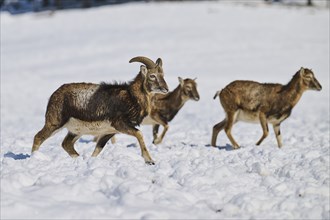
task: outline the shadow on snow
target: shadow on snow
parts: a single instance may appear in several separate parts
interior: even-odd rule
[[[231,146],[231,145],[227,144],[224,146],[217,146],[213,148],[219,148],[217,149],[222,150],[231,151],[235,149]],[[209,144],[206,144],[208,145],[205,145],[205,147],[214,147]]]
[[[17,154],[16,154],[12,152],[6,152],[8,153],[4,154],[4,158],[5,157],[11,158],[15,160],[23,160],[27,158],[30,158],[30,155],[26,154],[21,154],[23,153]]]

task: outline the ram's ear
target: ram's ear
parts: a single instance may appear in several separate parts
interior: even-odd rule
[[[140,71],[145,78],[147,75],[147,71],[148,73],[147,67],[143,65],[140,66]]]
[[[159,57],[156,61],[156,65],[160,67],[162,67],[163,63],[162,64],[162,59],[160,58]]]
[[[184,80],[180,77],[178,77],[179,82],[181,86],[181,88],[184,84]]]

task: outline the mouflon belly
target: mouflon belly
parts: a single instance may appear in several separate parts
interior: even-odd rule
[[[236,114],[236,121],[242,121],[250,123],[260,123],[259,115],[259,111],[245,111],[239,110]],[[273,124],[279,124],[289,116],[289,114],[279,114],[275,115],[271,115],[267,117],[267,122]]]
[[[259,112],[248,111],[244,111],[240,110],[236,113],[236,121],[242,121],[250,123],[258,123],[260,122],[259,117]]]
[[[74,118],[70,118],[69,121],[63,126],[66,128],[72,133],[78,135],[92,135],[97,136],[107,134],[119,133],[115,128],[111,126],[111,122],[109,121],[98,121],[90,122],[84,121]]]

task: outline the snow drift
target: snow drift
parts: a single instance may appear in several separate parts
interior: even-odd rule
[[[1,16],[1,219],[108,219],[112,218],[149,219],[222,219],[226,218],[309,219],[329,219],[329,22],[329,11],[321,8],[312,8],[271,6],[257,3],[248,5],[213,2],[191,3],[130,4],[84,10],[61,11],[49,16],[45,14],[29,14],[12,17],[2,12]],[[163,143],[158,146],[153,145],[150,125],[141,127],[150,154],[156,161],[156,166],[149,166],[144,163],[134,138],[118,134],[116,144],[108,143],[97,158],[90,157],[94,147],[92,137],[84,136],[74,146],[81,156],[75,159],[70,158],[60,146],[66,131],[61,131],[45,142],[37,153],[31,156],[30,152],[34,135],[43,125],[47,101],[52,92],[64,83],[75,82],[127,81],[133,79],[139,68],[139,64],[128,64],[129,59],[139,54],[153,58],[162,57],[165,76],[171,90],[178,84],[177,76],[196,78],[201,98],[200,102],[188,102],[172,122]],[[311,68],[324,88],[321,92],[307,91],[289,117],[281,126],[284,148],[278,149],[273,131],[260,146],[254,146],[262,133],[260,125],[239,123],[233,130],[233,135],[242,146],[240,150],[232,150],[225,133],[220,133],[217,142],[218,148],[210,147],[212,126],[224,118],[224,113],[218,101],[212,99],[215,92],[234,80],[242,79],[286,84],[301,66]]]

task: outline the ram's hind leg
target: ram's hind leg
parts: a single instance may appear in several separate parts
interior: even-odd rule
[[[62,146],[65,151],[72,157],[74,158],[79,156],[79,155],[74,148],[74,143],[78,140],[80,136],[77,135],[70,132],[68,132],[68,133],[64,139],[62,143]]]
[[[225,119],[219,123],[215,125],[214,124],[212,135],[211,145],[215,147],[216,147],[216,143],[217,137],[220,131],[224,128],[226,123],[226,119]]]
[[[105,135],[98,138],[96,146],[94,152],[92,153],[92,157],[96,157],[101,152],[105,145],[108,141],[111,138],[116,134],[107,134],[109,135]]]
[[[39,150],[41,144],[59,129],[62,127],[51,125],[46,123],[44,127],[35,135],[33,144],[32,149],[32,153],[38,150]]]

